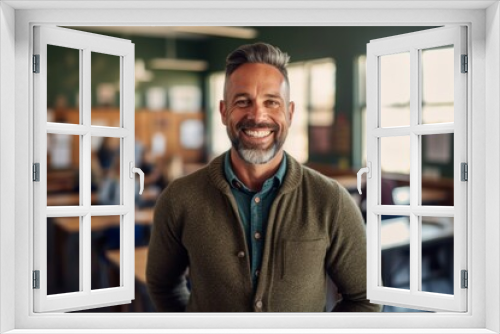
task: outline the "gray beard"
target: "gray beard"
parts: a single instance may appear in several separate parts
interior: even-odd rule
[[[266,150],[260,149],[253,149],[243,148],[241,144],[237,149],[238,155],[246,162],[250,164],[264,164],[268,162],[274,158],[278,152],[277,145],[273,144],[270,148]]]

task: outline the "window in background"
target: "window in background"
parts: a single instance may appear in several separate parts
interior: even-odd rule
[[[335,87],[336,66],[333,59],[326,58],[318,60],[288,64],[288,70],[291,100],[295,102],[295,111],[284,149],[301,163],[307,162],[309,155],[308,126],[332,126],[334,119]],[[214,157],[226,151],[231,145],[224,126],[221,121],[219,110],[219,102],[223,95],[225,72],[216,72],[209,76],[209,106],[210,114],[209,123],[211,144],[210,149],[211,156]]]
[[[329,58],[303,63],[309,75],[310,80],[308,89],[309,93],[307,97],[309,101],[309,124],[312,126],[329,126],[333,125],[334,119],[334,108],[336,89],[335,85],[336,67],[333,59]]]
[[[209,75],[209,111],[210,113],[208,125],[210,136],[210,158],[213,158],[223,153],[231,147],[231,144],[226,131],[226,127],[222,124],[221,117],[219,110],[219,104],[223,97],[225,74],[224,72],[217,72]]]
[[[355,89],[354,104],[354,112],[353,116],[354,122],[354,133],[353,140],[354,154],[359,156],[354,156],[352,160],[360,162],[359,166],[366,166],[366,158],[367,154],[366,149],[366,55],[362,55],[355,58],[354,72]]]

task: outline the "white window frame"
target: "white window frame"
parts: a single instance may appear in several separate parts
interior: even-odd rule
[[[500,331],[500,288],[498,283],[500,276],[500,231],[498,222],[500,218],[500,176],[498,172],[500,157],[499,115],[500,101],[497,95],[500,88],[500,12],[497,1],[476,2],[472,1],[455,2],[439,1],[418,3],[370,1],[368,10],[362,2],[309,2],[305,1],[289,2],[225,2],[223,11],[216,2],[163,2],[93,2],[5,1],[0,4],[1,81],[0,164],[1,199],[0,300],[1,331],[6,332],[15,329],[15,333],[35,333],[37,329],[62,329],[65,334],[76,328],[88,328],[90,332],[101,333],[116,328],[139,333],[145,329],[133,331],[139,324],[158,329],[170,327],[162,331],[173,333],[175,328],[204,328],[217,332],[236,332],[235,328],[254,328],[256,332],[266,332],[258,329],[302,328],[299,332],[338,332],[351,327],[350,333],[415,333],[416,328],[421,333],[448,333],[460,329],[467,333],[494,333]],[[32,94],[30,83],[31,28],[35,24],[55,24],[67,25],[256,25],[411,25],[425,25],[464,24],[469,27],[470,54],[469,101],[468,131],[472,134],[468,143],[471,156],[469,169],[470,183],[469,234],[472,240],[468,245],[469,287],[468,291],[469,311],[464,314],[447,313],[425,314],[218,314],[138,314],[82,315],[60,314],[38,315],[32,313],[31,260],[27,261],[32,243],[32,200],[28,198],[32,190],[31,176],[32,107],[26,97]],[[114,8],[103,15],[103,7]],[[115,9],[126,5],[133,9]],[[142,6],[152,10],[136,10]],[[16,143],[12,147],[12,136]]]
[[[134,147],[135,141],[134,78],[134,45],[128,40],[62,28],[42,25],[34,27],[34,54],[39,55],[39,73],[33,74],[34,92],[33,96],[34,120],[34,162],[39,164],[39,181],[33,184],[34,218],[34,244],[33,269],[39,272],[39,288],[34,290],[34,312],[69,311],[129,303],[134,299],[135,288],[134,279],[134,259],[135,175],[131,170],[135,165]],[[48,45],[75,49],[80,53],[79,124],[71,124],[47,122],[47,79],[48,68],[47,63]],[[79,238],[79,290],[75,292],[48,295],[47,256],[47,219],[56,217],[75,217],[80,219]],[[49,134],[75,135],[79,136],[79,192],[80,204],[76,206],[47,206],[47,136]],[[91,283],[91,232],[92,216],[120,216],[120,282],[118,287],[92,290]],[[120,127],[92,126],[91,115],[91,58],[93,52],[115,56],[120,63]],[[112,137],[120,139],[120,205],[91,205],[91,141],[92,137]]]
[[[464,312],[467,308],[467,290],[461,288],[461,270],[467,270],[466,228],[467,224],[467,186],[469,182],[461,182],[460,177],[461,163],[467,163],[466,99],[467,85],[467,73],[461,73],[461,56],[466,54],[466,27],[457,25],[432,29],[370,41],[367,47],[367,149],[368,163],[371,168],[371,177],[367,181],[367,254],[367,296],[373,303],[396,305],[426,310],[442,310]],[[420,220],[424,217],[454,217],[453,250],[453,286],[454,294],[450,295],[424,292],[420,290],[422,242],[420,228]],[[421,50],[453,44],[454,80],[454,119],[452,123],[438,124],[423,124],[421,115],[422,81],[422,69]],[[454,206],[429,206],[421,204],[421,148],[423,135],[443,134],[454,133]],[[410,285],[408,290],[384,287],[381,281],[382,248],[381,241],[381,215],[401,215],[408,216],[410,223],[410,271]],[[404,53],[409,55],[410,65],[408,69],[410,73],[410,117],[408,126],[383,127],[380,96],[381,86],[381,57]],[[405,136],[410,140],[410,205],[381,205],[382,138]]]

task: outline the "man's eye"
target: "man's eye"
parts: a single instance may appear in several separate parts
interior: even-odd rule
[[[274,100],[268,100],[266,104],[267,104],[268,107],[277,107],[279,106],[279,102]]]
[[[235,102],[236,106],[241,107],[245,107],[249,105],[249,104],[248,100],[239,100]]]

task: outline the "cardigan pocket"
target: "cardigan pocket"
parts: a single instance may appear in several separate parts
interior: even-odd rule
[[[299,240],[285,240],[283,245],[281,279],[291,280],[303,283],[301,284],[312,283],[322,276],[325,271],[324,261],[326,253],[326,243],[325,238],[317,238],[319,239]]]

